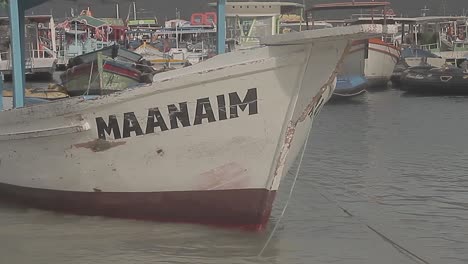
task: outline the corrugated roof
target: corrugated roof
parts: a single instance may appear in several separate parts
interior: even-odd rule
[[[101,27],[107,25],[108,25],[108,23],[104,21],[93,17],[82,15],[81,15],[72,19],[71,21],[76,21],[87,24],[88,25],[94,27]]]
[[[316,4],[311,7],[308,11],[329,10],[351,9],[370,9],[378,7],[383,7],[388,6],[391,4],[388,2],[358,2],[352,1],[354,2],[329,3],[321,4]]]
[[[98,18],[101,20],[112,26],[125,26],[125,24],[123,20],[122,19],[114,18]]]

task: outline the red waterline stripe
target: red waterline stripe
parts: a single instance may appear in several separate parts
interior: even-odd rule
[[[272,205],[276,195],[276,191],[270,191],[266,189],[243,189],[225,190],[191,191],[145,192],[107,192],[96,189],[92,192],[84,192],[64,191],[23,187],[8,184],[0,183],[0,199],[25,206],[42,209],[79,215],[101,216],[141,220],[202,224],[223,227],[238,228],[250,230],[260,230],[267,224],[272,210]]]

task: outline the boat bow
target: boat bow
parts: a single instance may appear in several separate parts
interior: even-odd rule
[[[155,75],[153,84],[89,100],[70,98],[44,104],[0,112],[0,135],[4,140],[0,140],[0,198],[40,208],[81,214],[196,223],[260,227],[268,221],[276,192],[283,177],[302,148],[313,120],[330,97],[335,87],[337,70],[353,40],[370,37],[382,32],[382,25],[367,26],[356,26],[299,32],[265,38],[260,47],[223,54],[193,66]],[[36,130],[39,136],[33,136]]]

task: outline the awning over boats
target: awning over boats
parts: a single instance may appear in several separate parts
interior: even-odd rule
[[[437,23],[451,21],[467,21],[468,17],[464,16],[423,16],[421,17],[413,17],[407,18],[401,17],[397,17],[391,18],[395,21],[397,21],[401,23],[410,24],[418,24],[433,23]]]
[[[318,4],[314,5],[306,11],[310,12],[326,10],[336,10],[357,9],[369,9],[381,7],[385,7],[390,5],[390,2],[357,2],[353,1],[351,2],[332,3],[322,4]]]
[[[249,2],[243,1],[234,1],[225,3],[226,9],[231,10],[233,9],[238,10],[242,10],[242,8],[249,8],[253,13],[256,8],[263,9],[266,7],[278,7],[281,14],[285,13],[289,13],[299,9],[304,8],[304,4],[289,2],[265,2],[247,1]],[[208,5],[213,7],[217,7],[217,2],[213,3],[208,3]],[[231,13],[228,10],[227,14]],[[234,11],[235,13],[239,11]]]
[[[52,17],[51,15],[31,15],[29,16],[25,16],[25,22],[26,24],[33,23],[48,23],[51,21]],[[9,17],[0,17],[0,25],[8,25],[10,24],[10,20]]]

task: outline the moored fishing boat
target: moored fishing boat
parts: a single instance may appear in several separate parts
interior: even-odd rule
[[[393,73],[394,68],[398,61],[400,56],[400,52],[399,48],[392,44],[387,43],[382,40],[378,38],[373,38],[369,40],[369,45],[368,58],[366,61],[365,76],[369,83],[369,87],[380,88],[386,88],[389,81]]]
[[[219,55],[196,65],[156,75],[153,84],[87,100],[76,97],[39,105],[0,112],[0,198],[39,208],[82,214],[182,222],[257,227],[261,227],[268,221],[275,196],[281,181],[302,148],[313,120],[332,94],[338,67],[350,45],[349,39],[362,39],[382,32],[382,27],[362,25],[358,26],[300,32],[267,37],[262,40],[262,46]]]
[[[364,69],[364,76],[367,81],[366,86],[367,90],[372,90],[385,89],[394,69],[399,57],[399,48],[393,44],[393,34],[397,33],[398,27],[392,22],[391,18],[395,16],[392,10],[388,8],[391,2],[382,2],[368,1],[364,2],[348,1],[349,2],[326,3],[313,5],[307,12],[310,13],[329,10],[349,10],[360,9],[361,13],[349,19],[344,20],[344,25],[375,24],[386,25],[387,29],[381,36],[369,39],[366,49]],[[361,12],[365,9],[371,9],[372,13],[365,15]],[[375,10],[381,8],[381,13]],[[352,82],[341,83],[344,84],[351,84]],[[311,24],[314,25],[314,20]],[[363,78],[356,78],[362,80]]]
[[[430,66],[415,66],[417,67],[412,67],[403,72],[401,76],[401,83],[402,87],[401,89],[410,93],[442,95],[468,95],[468,71],[466,70],[451,66],[438,67]]]
[[[141,83],[147,83],[152,81],[152,68],[146,65],[146,61],[142,59],[142,56],[133,52],[123,49],[116,45],[113,45],[100,50],[85,54],[71,59],[68,65],[70,68],[62,74],[60,76],[63,85],[71,96],[88,95],[102,95],[112,93],[135,86]]]

